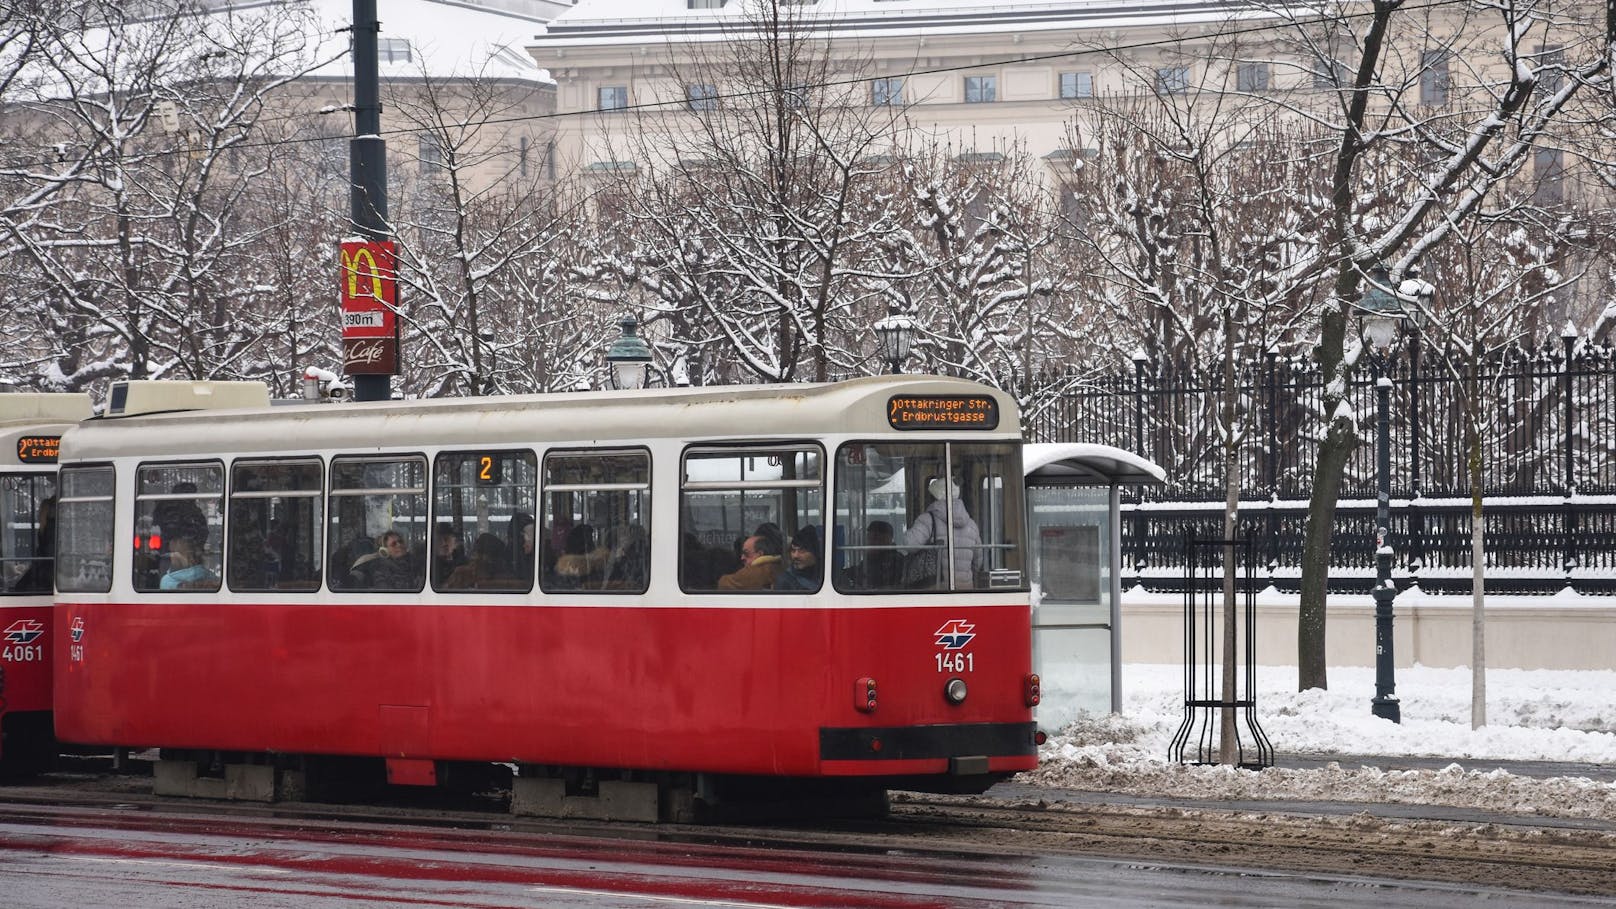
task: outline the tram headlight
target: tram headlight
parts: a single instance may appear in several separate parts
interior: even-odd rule
[[[946,683],[944,693],[947,700],[953,704],[960,704],[966,699],[968,691],[965,681],[960,678],[952,678]]]

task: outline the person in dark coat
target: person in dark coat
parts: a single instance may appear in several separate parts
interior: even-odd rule
[[[788,566],[775,583],[775,589],[813,592],[821,586],[823,571],[823,553],[818,531],[812,526],[804,526],[796,531],[791,540],[787,554]]]

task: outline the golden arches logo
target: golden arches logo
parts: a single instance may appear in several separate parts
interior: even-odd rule
[[[341,252],[341,261],[347,282],[347,296],[351,299],[369,297],[381,302],[386,302],[386,290],[383,273],[376,260],[375,255],[368,246],[359,246],[351,250],[344,248]],[[360,284],[362,279],[368,279],[370,285],[368,293],[361,293]]]

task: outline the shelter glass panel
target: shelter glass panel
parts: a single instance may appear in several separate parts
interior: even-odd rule
[[[0,475],[0,520],[5,521],[0,536],[0,594],[35,594],[50,593],[52,589],[54,539],[57,486],[56,475],[48,473]]]
[[[113,467],[69,467],[61,470],[60,527],[57,541],[56,586],[58,590],[70,592],[108,592],[111,587],[114,544],[115,488]]]
[[[546,537],[543,558],[542,587],[546,592],[572,590],[642,593],[647,589],[649,566],[650,458],[646,452],[600,452],[552,454],[545,458],[544,494]],[[526,566],[531,571],[535,529],[530,522],[521,530]]]
[[[321,583],[322,480],[323,468],[318,458],[293,460],[239,461],[232,463],[228,529],[227,585],[234,591],[317,591]]]
[[[438,534],[472,542],[462,564],[445,564],[441,576],[435,562],[433,585],[437,590],[475,590],[501,592],[526,592],[532,589],[534,554],[522,545],[527,526],[535,522],[537,483],[537,459],[531,451],[471,451],[439,454],[434,466],[434,516]]]
[[[780,590],[813,591],[820,587],[824,554],[822,451],[817,446],[781,445],[743,448],[692,448],[685,454],[681,503],[680,583],[685,592],[751,592]],[[790,547],[800,544],[795,560]]]
[[[333,458],[331,469],[329,587],[342,591],[420,591],[424,585],[428,524],[425,456]]]
[[[844,445],[838,453],[835,499],[833,573],[839,590],[854,592],[888,592],[901,590],[974,591],[1026,587],[1023,565],[1024,512],[1020,449],[1015,443],[929,443],[901,444],[860,442]]]
[[[215,463],[150,464],[139,466],[136,476],[135,527],[132,564],[133,587],[137,591],[217,592],[221,582],[224,475],[223,464]]]

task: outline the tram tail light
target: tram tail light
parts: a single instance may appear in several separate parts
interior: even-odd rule
[[[877,690],[876,681],[870,677],[862,677],[855,683],[854,702],[855,708],[861,712],[874,713],[877,708]]]
[[[1024,678],[1024,696],[1025,704],[1030,707],[1037,706],[1041,701],[1041,680],[1039,674],[1031,673]]]

